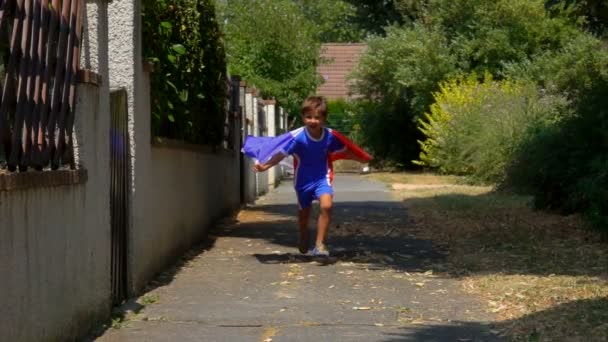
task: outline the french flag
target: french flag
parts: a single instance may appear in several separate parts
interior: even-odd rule
[[[247,136],[242,151],[246,155],[256,160],[256,162],[265,163],[276,154],[284,150],[289,143],[299,134],[304,127],[273,137],[265,137]],[[345,145],[345,149],[336,152],[330,153],[328,157],[333,179],[333,171],[332,162],[341,159],[347,159],[349,150],[352,154],[364,160],[369,161],[373,158],[366,152],[345,136],[333,129],[327,129],[330,133]]]

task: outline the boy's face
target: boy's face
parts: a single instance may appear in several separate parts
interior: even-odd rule
[[[302,116],[303,121],[305,125],[306,126],[310,129],[315,131],[321,129],[322,127],[325,123],[325,116],[317,113],[307,113]]]

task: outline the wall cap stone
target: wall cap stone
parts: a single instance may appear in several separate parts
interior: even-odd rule
[[[79,169],[75,170],[36,171],[16,172],[9,172],[0,170],[0,191],[15,191],[35,188],[39,188],[65,186],[83,184],[87,182],[88,176],[86,169]]]
[[[233,157],[234,153],[234,150],[224,148],[220,146],[202,145],[190,143],[180,140],[156,137],[153,138],[152,147],[155,148],[171,149],[187,151],[204,154],[224,155]]]
[[[77,82],[80,83],[90,84],[96,86],[100,86],[102,82],[102,76],[99,74],[91,70],[87,69],[81,69],[79,70],[78,71],[77,78]]]

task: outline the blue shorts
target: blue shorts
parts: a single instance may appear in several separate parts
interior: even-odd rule
[[[311,206],[312,202],[319,199],[321,195],[326,194],[333,196],[334,193],[333,188],[328,182],[327,179],[322,179],[322,180],[309,184],[304,187],[300,189],[296,189],[296,192],[300,209],[305,209]]]

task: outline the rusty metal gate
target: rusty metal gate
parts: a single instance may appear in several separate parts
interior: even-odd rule
[[[128,200],[129,178],[129,151],[128,116],[127,93],[124,89],[111,91],[110,102],[111,120],[110,133],[111,155],[110,159],[111,181],[110,199],[111,211],[111,276],[113,304],[120,304],[127,296],[127,276]]]

